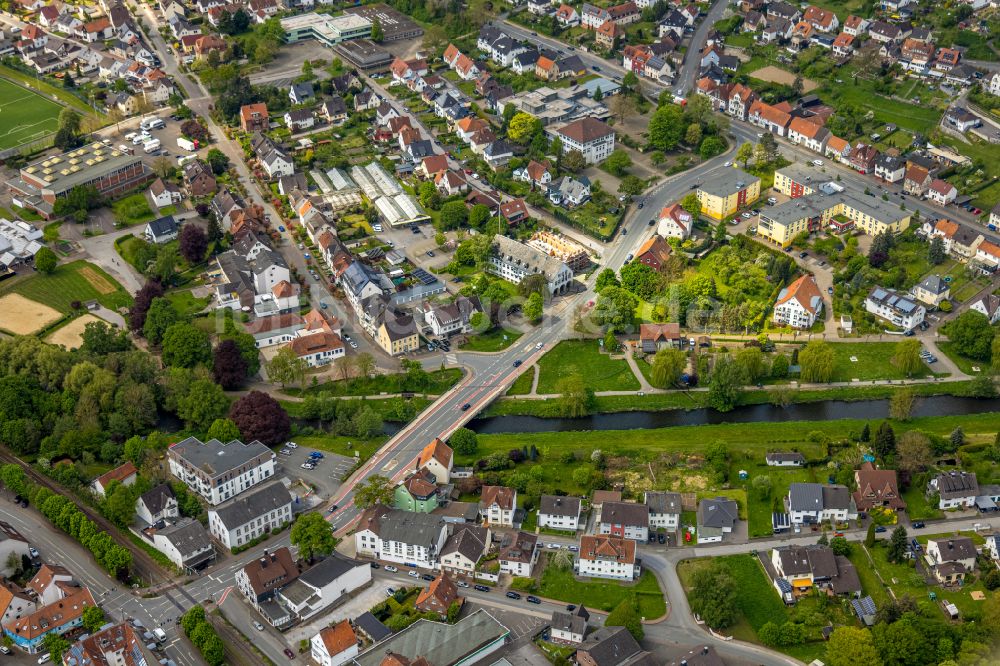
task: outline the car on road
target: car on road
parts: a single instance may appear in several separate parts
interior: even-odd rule
[[[875,530],[873,530],[877,533],[885,533],[888,529],[884,526],[876,526]]]
[[[748,211],[744,211],[740,216],[744,219],[749,219],[753,217],[752,213]]]
[[[263,631],[264,627],[261,623],[257,621],[253,621],[253,625],[256,630],[259,631]]]
[[[470,587],[469,583],[468,583],[464,581],[456,581],[456,585],[459,587],[465,588],[469,588]]]
[[[472,175],[472,178],[476,180],[478,180],[480,177],[478,173],[476,172],[475,171]]]
[[[513,363],[513,367],[519,367],[522,363],[522,361],[520,360],[515,360]]]
[[[799,257],[802,259],[804,259],[808,257],[808,253],[804,251],[802,252],[800,252]]]
[[[724,163],[724,167],[730,167],[732,166],[732,162],[730,161],[728,161]]]
[[[436,255],[435,254],[433,251],[429,250],[426,252],[426,256],[432,258]]]
[[[12,654],[11,653],[10,649],[5,646],[1,645],[0,646],[0,654],[8,655]]]
[[[300,250],[304,250],[304,244],[299,242],[298,247]]]
[[[284,648],[283,652],[289,659],[293,660],[295,659],[295,655],[293,651],[288,648]]]
[[[579,547],[575,545],[570,545],[567,547],[569,551],[573,552],[577,552],[579,551]]]
[[[665,534],[661,534],[663,533],[657,535],[658,543],[662,545],[666,543],[666,538]]]
[[[349,342],[349,346],[350,345],[352,349],[358,349],[358,343],[352,340],[350,341]]]
[[[834,292],[834,290],[832,286],[831,286],[827,288],[827,290],[828,294],[832,295]]]
[[[388,572],[394,573],[398,572],[398,568],[392,565],[386,565],[384,569]]]
[[[834,533],[834,537],[843,537],[846,535],[842,532],[838,531]]]
[[[814,159],[812,162],[813,165],[818,167],[822,167],[824,164],[823,160],[818,159]]]
[[[592,65],[592,70],[597,71],[601,71],[601,68],[597,65]]]
[[[281,455],[287,456],[292,454],[291,450],[284,448],[279,451],[280,456]]]
[[[511,591],[506,592],[506,597],[512,599],[518,600],[521,599],[521,595],[519,593]]]
[[[420,577],[425,581],[431,582],[435,579],[433,575],[427,574],[425,574]]]
[[[904,337],[911,337],[915,335],[914,331],[912,329],[908,329],[903,333]]]
[[[634,255],[630,253],[627,257],[626,259],[626,263],[631,262],[634,257]]]
[[[645,202],[641,201],[637,204],[637,208],[640,209],[641,209],[644,207],[644,203]]]
[[[650,219],[648,223],[648,226],[652,227],[653,226],[656,224],[656,220],[654,219]]]
[[[475,590],[482,592],[488,592],[492,589],[487,586],[479,584],[476,584],[474,587]]]
[[[572,611],[576,609],[576,605],[574,604],[567,604],[566,609],[566,611]]]
[[[466,403],[461,406],[461,411],[463,411],[463,412],[468,410],[471,408],[471,404],[470,403]]]
[[[921,529],[925,527],[925,523],[922,521],[916,521],[911,524],[912,529]]]
[[[333,504],[328,510],[329,513],[333,513],[334,512],[338,509],[338,505],[337,504]]]
[[[306,251],[303,255],[304,258],[308,260],[309,259],[311,259],[311,255],[307,252]]]
[[[29,546],[29,554],[32,559],[36,559],[40,557],[40,553],[39,552],[35,547],[31,546]]]
[[[280,224],[278,228],[279,232],[284,233],[286,230],[284,226]]]
[[[526,600],[530,603],[537,604],[541,604],[541,600],[537,597],[532,595],[529,595]]]
[[[536,350],[539,350],[543,348],[543,343],[540,342],[536,344]]]

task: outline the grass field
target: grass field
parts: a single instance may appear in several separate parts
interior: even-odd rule
[[[149,204],[144,192],[139,192],[114,202],[111,207],[117,224],[122,227],[126,227],[150,222],[156,217]]]
[[[906,376],[891,363],[898,342],[872,342],[870,343],[835,343],[828,345],[834,350],[835,362],[834,382],[844,382],[858,379],[862,381],[880,379],[902,379]],[[931,373],[925,364],[913,377],[924,377]],[[852,357],[858,359],[854,363]]]
[[[610,611],[624,599],[634,595],[639,605],[640,615],[648,619],[661,617],[666,611],[665,599],[654,574],[647,570],[643,572],[638,582],[632,585],[628,585],[614,581],[595,579],[584,582],[576,579],[570,569],[560,569],[554,566],[546,566],[543,572],[538,592],[541,596],[562,601],[574,603],[601,610]]]
[[[515,342],[522,334],[521,332],[496,328],[482,334],[469,336],[468,341],[460,347],[463,351],[474,352],[496,352],[504,350]]]
[[[57,103],[36,92],[4,78],[0,78],[0,149],[13,148],[29,142],[36,141],[54,133],[58,128],[58,117],[62,107]]]
[[[81,260],[59,265],[52,274],[46,275],[38,273],[20,276],[0,284],[0,294],[16,293],[66,313],[71,311],[71,304],[75,301],[83,302],[95,299],[110,310],[129,306],[132,301],[131,296],[109,275],[98,267],[85,261]]]
[[[557,393],[560,380],[569,376],[580,376],[586,387],[595,391],[610,390],[638,390],[641,386],[624,359],[614,360],[599,351],[598,340],[569,340],[561,342],[543,356],[538,363],[540,371],[538,393]]]

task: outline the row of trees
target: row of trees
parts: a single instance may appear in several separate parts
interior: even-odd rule
[[[204,607],[200,605],[194,605],[181,618],[181,626],[185,634],[199,651],[209,666],[221,666],[226,663],[224,643],[206,617]]]

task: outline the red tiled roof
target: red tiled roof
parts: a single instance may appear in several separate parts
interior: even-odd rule
[[[797,301],[801,307],[811,314],[816,315],[817,309],[812,306],[814,297],[821,302],[822,298],[817,283],[812,275],[803,275],[788,286],[783,297],[779,298],[775,305],[781,305],[793,299]]]

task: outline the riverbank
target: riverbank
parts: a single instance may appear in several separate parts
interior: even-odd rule
[[[829,401],[842,401],[849,402],[887,399],[900,389],[900,383],[892,384],[864,385],[859,384],[816,388],[770,387],[761,388],[748,387],[741,396],[737,406],[802,404]],[[691,390],[639,395],[635,393],[624,395],[596,395],[589,415],[631,412],[648,412],[703,409],[708,408],[708,390]],[[503,397],[496,401],[482,414],[483,418],[503,416],[532,416],[544,418],[557,418],[561,416],[560,398],[540,399]],[[907,385],[917,397],[948,395],[963,397],[970,396],[971,381],[916,383]]]

